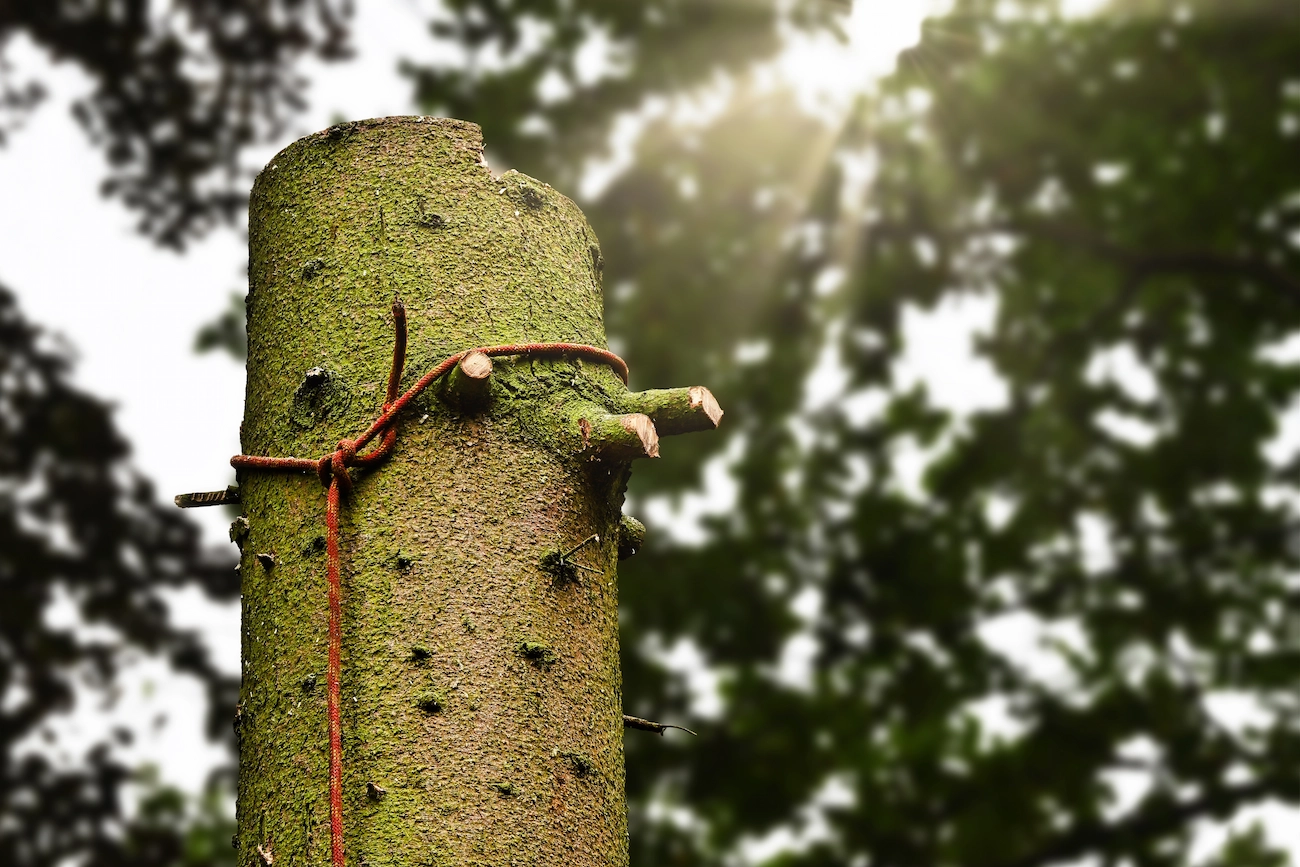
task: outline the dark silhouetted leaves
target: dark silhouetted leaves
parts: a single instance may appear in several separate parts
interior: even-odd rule
[[[335,60],[345,56],[350,0],[177,0],[163,9],[145,0],[8,0],[0,5],[0,137],[38,103],[43,92],[39,83],[12,79],[16,73],[4,52],[15,35],[24,34],[56,60],[72,60],[94,82],[91,94],[73,106],[74,113],[112,167],[102,189],[139,213],[139,229],[167,246],[179,247],[217,222],[231,219],[245,208],[250,175],[238,160],[244,147],[283,135],[289,115],[303,107],[305,82],[292,65],[304,53]]]
[[[56,714],[71,709],[78,695],[99,697],[112,689],[118,669],[130,655],[151,654],[200,679],[210,696],[210,735],[227,738],[238,684],[214,669],[198,636],[170,625],[162,590],[196,585],[215,598],[235,598],[240,585],[231,558],[204,555],[195,527],[169,504],[158,504],[149,485],[126,464],[127,447],[112,424],[108,407],[69,385],[67,360],[45,335],[23,320],[9,291],[0,286],[0,600],[0,855],[0,863],[17,867],[63,863],[158,865],[220,863],[212,858],[180,857],[200,844],[167,819],[166,803],[147,801],[128,824],[122,813],[122,789],[135,772],[115,758],[110,743],[96,744],[82,761],[68,768],[52,763],[40,747],[47,725]],[[66,615],[51,620],[55,607],[70,607],[80,624],[66,624]],[[174,794],[155,786],[151,798],[175,798]]]

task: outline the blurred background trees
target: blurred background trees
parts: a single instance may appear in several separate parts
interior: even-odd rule
[[[1249,820],[1300,799],[1296,397],[1300,375],[1300,9],[1290,0],[1116,0],[1096,15],[1070,18],[1049,2],[962,0],[933,20],[883,83],[846,82],[858,96],[832,111],[803,99],[771,72],[791,34],[834,32],[846,23],[847,3],[666,0],[446,0],[431,23],[431,57],[404,61],[420,110],[480,122],[495,168],[518,167],[578,197],[604,245],[608,330],[640,386],[708,381],[728,411],[721,436],[680,443],[633,483],[627,512],[650,519],[650,544],[621,568],[626,711],[692,726],[700,738],[627,738],[634,864],[913,865],[1206,864],[1262,867],[1290,862]],[[219,136],[181,136],[178,182],[152,157],[158,126],[136,122],[138,163],[109,161],[156,193],[121,194],[165,244],[238,209],[237,152],[275,124],[252,129],[236,110]],[[213,5],[209,46],[257,32],[255,57],[212,49],[223,81],[290,81],[298,52],[344,50],[344,7],[288,3]],[[149,611],[148,581],[209,580],[193,547],[130,574],[142,589],[114,595],[126,612]],[[26,624],[48,604],[49,569],[14,559],[2,545],[0,578],[32,598]],[[5,466],[4,509],[25,508],[17,492],[34,469],[26,446]],[[15,700],[18,626],[4,628],[4,713]],[[917,368],[934,360],[963,372],[949,394],[926,389]],[[32,658],[60,678],[84,657],[37,649]],[[591,179],[613,136],[628,152],[598,184]],[[85,547],[86,569],[111,575],[118,555]],[[263,103],[202,97],[185,114]],[[229,321],[204,333],[207,345],[239,345]],[[292,107],[292,85],[268,104],[271,119]],[[37,28],[0,4],[0,26]],[[42,419],[35,400],[3,418]],[[87,514],[112,516],[116,493]],[[99,851],[49,830],[77,853]]]
[[[183,821],[191,818],[180,795],[143,779],[141,809],[129,817],[122,812],[123,787],[136,773],[115,756],[113,748],[129,742],[132,732],[120,727],[99,733],[75,766],[51,760],[47,751],[59,748],[49,723],[72,707],[79,691],[110,699],[121,665],[142,654],[157,656],[203,683],[211,706],[211,734],[229,731],[225,712],[237,698],[238,683],[212,667],[201,636],[172,626],[162,591],[188,583],[217,598],[236,599],[240,588],[229,558],[204,554],[195,528],[126,463],[127,446],[114,427],[108,406],[68,384],[68,352],[23,319],[8,289],[0,288],[0,666],[0,862],[13,865],[78,863],[155,865],[224,863],[226,852],[211,843],[234,823],[212,810],[188,828]]]
[[[336,61],[347,57],[346,30],[351,0],[182,0],[162,4],[139,0],[5,0],[0,5],[0,144],[45,97],[46,89],[39,80],[25,80],[6,58],[6,47],[21,34],[56,60],[73,62],[95,82],[92,92],[71,107],[76,117],[110,165],[102,191],[121,200],[139,216],[139,229],[164,245],[176,247],[219,222],[242,217],[247,197],[247,178],[239,172],[241,151],[265,139],[283,135],[290,116],[305,105],[302,93],[306,85],[294,65],[305,53]]]

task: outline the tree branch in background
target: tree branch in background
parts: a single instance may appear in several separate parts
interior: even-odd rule
[[[56,60],[72,60],[94,81],[93,92],[73,106],[74,114],[107,159],[111,170],[101,189],[139,213],[138,229],[163,245],[178,248],[216,224],[235,218],[245,207],[249,177],[240,167],[240,155],[247,146],[281,136],[290,116],[304,107],[305,82],[293,66],[305,54],[333,61],[348,56],[347,30],[351,0],[183,0],[163,15],[143,1],[86,4],[72,0],[16,0],[0,4],[0,74],[5,70],[5,51],[16,34],[24,34]],[[0,129],[11,126],[39,100],[39,85],[0,83]]]

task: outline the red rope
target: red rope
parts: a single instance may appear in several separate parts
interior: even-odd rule
[[[332,864],[338,867],[345,866],[343,838],[340,680],[341,666],[341,589],[339,539],[340,485],[337,478],[331,481],[328,491],[326,510],[329,620],[328,624],[327,703],[329,746],[329,787]]]
[[[341,439],[336,450],[317,459],[240,455],[231,458],[231,465],[238,470],[316,472],[327,489],[326,523],[329,621],[328,642],[327,706],[329,739],[329,783],[332,867],[345,867],[343,837],[340,682],[341,662],[341,596],[339,526],[342,495],[353,489],[348,467],[372,467],[388,457],[397,438],[396,416],[431,384],[449,372],[469,353],[477,351],[489,356],[568,354],[588,357],[612,366],[626,385],[629,371],[625,362],[612,352],[589,345],[556,342],[511,344],[483,347],[458,353],[443,360],[400,396],[397,391],[404,368],[407,333],[404,305],[398,300],[393,305],[395,343],[386,396],[381,415],[355,440]],[[382,433],[380,444],[366,454],[357,452]]]

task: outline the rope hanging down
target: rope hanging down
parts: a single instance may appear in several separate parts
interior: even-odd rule
[[[585,356],[612,366],[626,385],[629,368],[620,357],[607,350],[588,345],[558,342],[497,345],[462,351],[444,359],[399,396],[397,392],[404,368],[407,335],[404,305],[398,300],[393,303],[395,342],[383,413],[355,440],[341,439],[334,451],[317,459],[238,455],[230,460],[236,470],[295,472],[316,472],[327,489],[326,526],[329,612],[328,629],[327,702],[329,737],[329,788],[332,867],[345,867],[343,840],[340,686],[341,658],[341,592],[339,538],[339,520],[342,495],[352,489],[349,467],[373,467],[387,458],[397,438],[397,415],[436,380],[450,372],[468,353],[477,351],[491,357],[514,355],[550,355],[563,354]],[[382,437],[376,447],[364,454],[359,451],[377,437]]]

